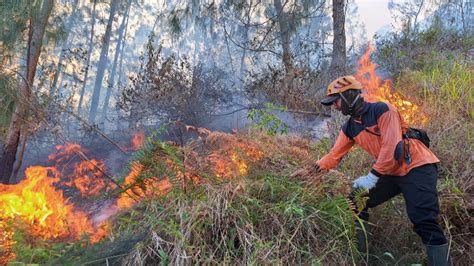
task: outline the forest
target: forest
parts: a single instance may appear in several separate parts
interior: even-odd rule
[[[360,93],[367,103],[383,102],[397,109],[401,119],[411,127],[425,130],[430,138],[429,149],[439,160],[434,194],[439,200],[439,215],[435,218],[446,238],[452,265],[474,265],[474,3],[470,0],[388,0],[386,5],[392,20],[375,32],[368,32],[368,16],[359,9],[368,0],[0,0],[0,265],[112,265],[268,264],[355,265],[432,265],[428,247],[417,234],[404,192],[371,210],[369,222],[363,222],[359,215],[371,198],[352,190],[354,180],[373,172],[378,160],[356,145],[340,161],[336,169],[320,169],[316,163],[333,151],[351,118],[338,111],[336,102],[345,101],[341,92],[331,108],[320,103],[337,77],[351,75],[361,84]],[[368,248],[362,252],[357,239],[361,224]],[[300,169],[308,170],[304,176],[293,174]]]

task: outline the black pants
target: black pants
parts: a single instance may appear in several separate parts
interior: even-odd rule
[[[436,186],[437,180],[437,167],[433,164],[428,164],[413,169],[405,176],[400,177],[394,176],[386,176],[380,177],[375,187],[369,191],[369,198],[367,202],[367,208],[360,213],[360,218],[367,220],[369,216],[368,209],[373,208],[382,203],[392,198],[402,192],[405,201],[408,216],[414,226],[414,231],[421,237],[424,244],[433,245],[441,245],[447,243],[447,241],[442,230],[437,221],[437,217],[439,213],[439,206]]]

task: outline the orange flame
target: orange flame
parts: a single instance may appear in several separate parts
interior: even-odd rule
[[[69,160],[80,152],[84,152],[82,148],[79,144],[68,143],[65,145],[58,145],[55,147],[57,151],[57,152],[48,156],[48,160],[50,161],[54,161],[56,164],[60,164],[65,162]]]
[[[107,182],[102,178],[105,167],[104,162],[93,159],[92,160],[84,161],[78,163],[74,170],[72,184],[80,191],[82,196],[88,196],[97,195],[107,186]]]
[[[84,213],[73,211],[74,206],[66,202],[63,196],[62,191],[58,191],[54,188],[53,183],[59,181],[57,170],[53,167],[32,166],[25,170],[27,178],[16,185],[0,185],[0,200],[3,218],[14,218],[18,217],[31,226],[32,234],[40,237],[44,239],[49,239],[70,236],[74,238],[78,238],[84,233],[93,231]],[[48,172],[53,173],[53,178],[48,177]]]
[[[355,77],[362,83],[365,90],[364,93],[364,99],[371,102],[380,101],[387,102],[397,107],[405,121],[406,121],[410,124],[417,123],[425,124],[428,120],[427,116],[421,112],[418,105],[407,100],[404,100],[401,94],[396,92],[391,92],[391,86],[392,84],[390,80],[382,80],[376,73],[376,69],[378,66],[370,60],[370,56],[376,49],[370,44],[367,49],[358,62],[359,67]]]
[[[214,165],[214,172],[217,177],[226,178],[233,178],[239,176],[245,176],[248,172],[248,164],[247,160],[251,161],[255,161],[260,160],[263,156],[263,152],[262,152],[248,143],[239,142],[236,144],[238,152],[232,147],[224,147],[224,151],[220,150],[215,152],[209,156],[210,160]]]
[[[76,189],[80,192],[82,197],[98,195],[105,189],[114,187],[114,184],[112,184],[105,178],[104,174],[106,170],[106,167],[103,161],[94,159],[84,160],[86,151],[78,144],[73,144],[69,143],[65,145],[56,145],[56,153],[49,155],[48,158],[50,161],[54,161],[58,169],[61,169],[60,177],[61,179],[60,183],[65,186],[77,188]]]
[[[143,169],[143,165],[141,164],[135,163],[137,164],[132,164],[130,173],[125,177],[124,186],[126,188],[130,185],[134,183],[136,179],[140,174]],[[124,192],[121,197],[117,200],[117,206],[120,208],[128,208],[132,206],[133,206],[136,201],[136,199],[131,195],[132,191],[128,188],[125,194]],[[134,194],[138,196],[138,197],[143,196],[143,194],[141,190],[136,190],[138,191],[133,191]]]
[[[0,185],[0,221],[4,221],[18,219],[22,221],[28,228],[29,233],[33,236],[45,239],[57,239],[62,238],[79,239],[85,234],[92,235],[91,241],[97,241],[102,237],[93,235],[97,232],[89,222],[87,216],[82,212],[74,210],[73,204],[67,202],[63,195],[62,191],[56,190],[53,184],[59,181],[59,173],[56,168],[52,167],[33,166],[26,169],[25,173],[26,177],[23,181],[15,185]],[[4,231],[2,238],[2,246],[13,244],[11,238],[14,233],[5,229],[5,223],[0,226]],[[6,260],[4,256],[1,260]],[[10,255],[9,259],[14,258]]]
[[[145,137],[145,133],[142,131],[135,134],[132,139],[132,149],[134,150],[138,150],[143,144]]]
[[[1,213],[0,214],[0,265],[5,265],[9,262],[14,260],[16,258],[16,254],[12,251],[13,245],[16,243],[13,239],[13,232],[8,228],[6,220],[3,217]]]
[[[96,195],[106,187],[111,185],[102,177],[106,167],[102,161],[94,160],[83,160],[80,154],[84,155],[82,147],[77,144],[56,145],[57,152],[48,156],[48,160],[55,161],[56,167],[33,166],[26,169],[24,179],[16,185],[0,185],[0,266],[15,258],[15,254],[10,249],[15,243],[12,239],[16,222],[21,221],[26,227],[29,235],[46,240],[55,239],[70,239],[78,240],[84,235],[89,235],[90,242],[94,243],[106,236],[110,226],[108,222],[92,223],[84,213],[75,209],[74,205],[64,198],[62,190],[57,189],[55,185],[59,187],[67,186],[76,188],[83,196]],[[16,221],[11,223],[8,221]]]
[[[131,167],[130,173],[126,176],[124,181],[123,186],[125,190],[121,195],[117,201],[116,205],[119,209],[132,207],[136,203],[145,197],[150,197],[162,195],[166,193],[171,189],[172,185],[168,177],[161,179],[154,177],[149,177],[141,181],[136,180],[143,171],[143,165],[139,163],[133,163]],[[175,170],[176,173],[180,173],[179,171]]]
[[[82,235],[88,234],[92,243],[96,242],[105,237],[110,231],[111,223],[107,219],[121,209],[131,207],[145,197],[154,197],[168,193],[173,185],[170,179],[188,181],[195,183],[204,180],[192,172],[197,172],[189,162],[179,166],[169,158],[164,161],[166,170],[163,177],[148,177],[141,180],[140,176],[145,170],[143,165],[139,163],[133,163],[130,173],[126,176],[123,186],[124,190],[114,204],[102,208],[99,213],[89,220],[86,214],[75,209],[74,205],[64,198],[62,191],[54,188],[67,186],[74,187],[83,195],[96,195],[105,188],[113,185],[102,176],[106,168],[103,162],[95,159],[85,160],[84,150],[79,144],[56,145],[57,152],[47,157],[56,163],[55,167],[47,167],[37,166],[29,167],[25,172],[25,179],[16,185],[0,185],[0,264],[5,264],[14,259],[16,255],[10,250],[14,244],[12,227],[10,221],[23,221],[30,235],[44,239],[80,239]],[[215,147],[208,157],[207,153],[200,158],[197,152],[191,153],[197,158],[196,167],[203,166],[212,170],[214,175],[225,178],[230,178],[248,174],[248,161],[260,160],[264,154],[250,142],[239,140],[234,136],[222,133],[216,133],[214,141],[221,144]],[[143,139],[144,137],[136,137],[135,140]]]

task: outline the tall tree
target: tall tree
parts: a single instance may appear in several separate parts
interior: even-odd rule
[[[60,75],[62,71],[64,57],[65,51],[68,46],[69,41],[68,43],[69,34],[71,27],[74,23],[76,19],[77,13],[78,0],[74,0],[73,3],[72,8],[72,12],[67,21],[64,27],[66,34],[65,38],[61,47],[61,49],[58,61],[57,67],[53,80],[50,90],[50,95],[54,95],[56,93],[58,80]]]
[[[346,45],[345,22],[345,4],[346,0],[332,0],[333,34],[333,44],[332,59],[330,67],[330,78],[332,79],[338,76],[345,74],[346,70]]]
[[[277,19],[279,27],[279,33],[282,49],[282,60],[287,74],[292,73],[293,67],[293,56],[290,49],[291,39],[290,23],[288,15],[285,11],[283,6],[281,0],[274,0],[274,4],[276,11],[277,15]]]
[[[309,31],[310,29],[317,28],[316,24],[320,24],[321,18],[326,16],[324,8],[325,0],[268,0],[264,1],[230,1],[221,7],[224,18],[224,27],[225,33],[229,35],[229,39],[238,47],[253,54],[244,54],[244,57],[255,55],[264,57],[271,56],[277,56],[281,62],[285,72],[290,81],[295,67],[296,61],[300,60],[303,53],[307,54],[307,51],[302,51],[297,49],[312,47],[317,40],[317,35],[309,37],[299,38],[295,38],[299,29],[305,28]],[[236,32],[240,36],[233,36]]]
[[[31,89],[34,81],[37,65],[41,52],[43,42],[43,38],[47,24],[49,18],[54,5],[54,0],[43,0],[38,12],[30,12],[28,20],[28,34],[27,53],[25,74],[20,86],[15,109],[12,115],[4,147],[0,159],[0,182],[7,184],[11,182],[10,178],[16,158],[20,136],[27,133],[22,131],[23,125],[27,118],[32,90]]]
[[[77,113],[80,115],[82,111],[82,108],[85,91],[89,74],[90,66],[91,55],[93,50],[94,44],[94,36],[96,9],[97,0],[93,0],[93,5],[91,13],[92,13],[91,26],[90,34],[89,45],[87,53],[87,57],[85,66],[84,77],[82,87],[80,93],[80,98],[79,100]]]
[[[130,6],[131,6],[132,0],[128,0],[122,20],[121,24],[118,30],[118,34],[117,43],[115,51],[114,59],[111,72],[108,78],[108,84],[105,98],[102,110],[102,114],[100,120],[101,123],[105,122],[107,114],[109,103],[110,97],[114,86],[117,67],[118,65],[118,60],[121,52],[123,52],[122,46],[124,42],[124,37],[125,29],[128,23]]]
[[[99,103],[101,89],[105,71],[106,70],[109,46],[110,44],[110,39],[112,31],[112,26],[119,1],[120,0],[112,0],[110,11],[105,34],[102,41],[102,47],[98,64],[98,66],[91,103],[88,119],[88,123],[94,123],[96,116]]]
[[[240,81],[244,82],[246,80],[244,80],[246,69],[246,62],[245,62],[247,55],[247,51],[246,49],[242,49],[242,54],[240,60],[240,68],[239,77]],[[246,43],[248,42],[248,28],[246,27],[241,27],[240,29],[242,32],[242,38],[245,44]],[[250,19],[248,16],[248,21],[249,23]]]

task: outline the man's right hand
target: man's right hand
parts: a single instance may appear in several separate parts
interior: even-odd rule
[[[299,179],[304,178],[311,177],[321,172],[321,170],[318,164],[314,163],[313,163],[297,170],[290,175],[291,178],[297,178]]]

